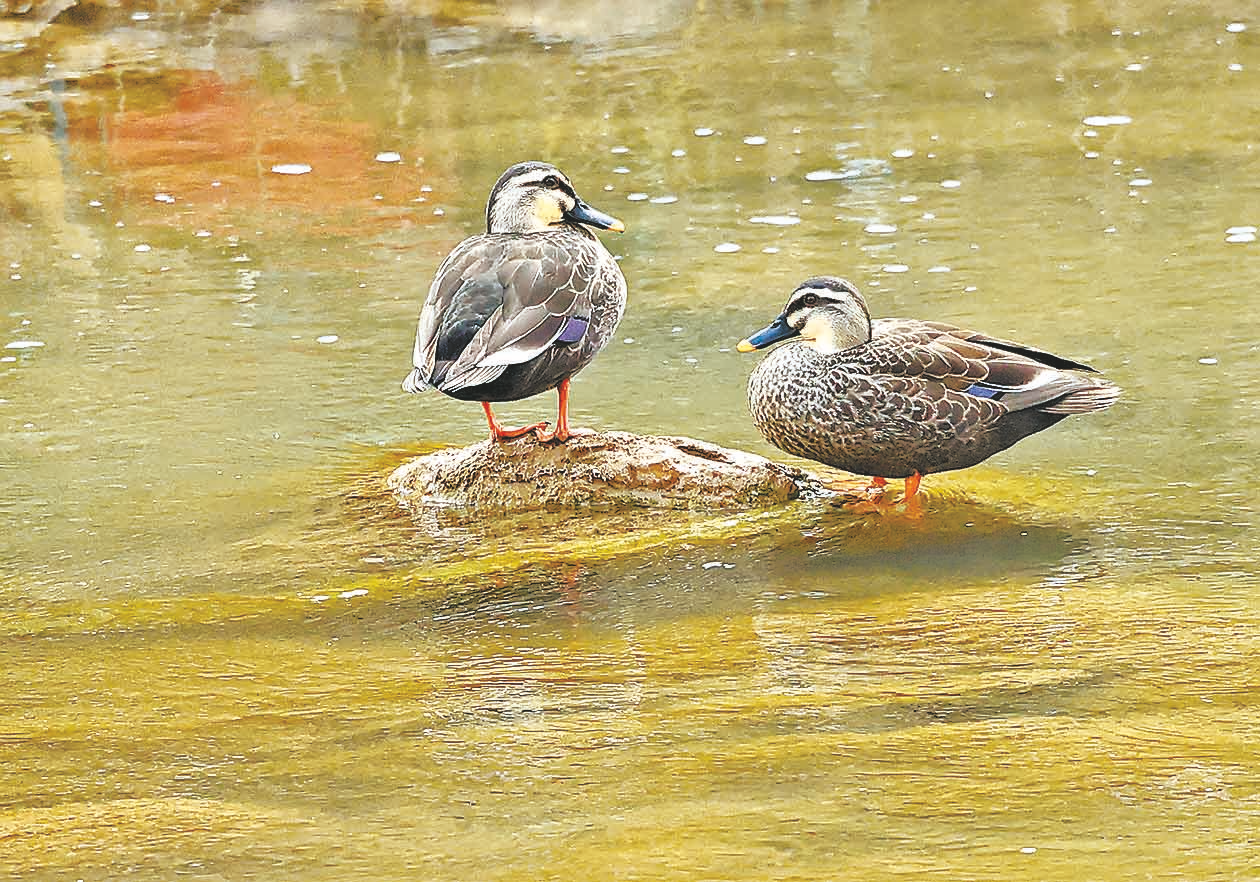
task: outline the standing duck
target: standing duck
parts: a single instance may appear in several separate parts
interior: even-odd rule
[[[888,478],[904,478],[908,513],[920,514],[917,494],[921,475],[970,467],[1071,415],[1103,410],[1116,401],[1121,389],[1106,381],[1073,372],[1096,372],[1089,366],[1022,344],[997,339],[942,323],[893,318],[872,320],[863,296],[852,283],[835,277],[817,277],[801,282],[774,323],[737,344],[740,352],[749,352],[789,338],[753,371],[747,389],[754,423],[769,442],[789,453],[872,478],[871,489],[882,490]]]
[[[615,260],[589,227],[623,232],[622,221],[596,210],[579,198],[569,178],[552,165],[531,160],[508,167],[493,187],[487,203],[487,232],[461,241],[440,265],[420,314],[413,353],[413,369],[402,384],[405,391],[415,393],[431,387],[458,400],[481,401],[494,442],[533,433],[542,441],[565,441],[572,435],[567,410],[570,378],[587,365],[609,341],[624,311],[627,294],[626,282]],[[553,432],[543,422],[519,428],[505,428],[494,418],[490,402],[520,400],[551,389],[559,391],[558,418]]]

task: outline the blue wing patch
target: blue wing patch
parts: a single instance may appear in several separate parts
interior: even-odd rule
[[[589,326],[589,319],[582,317],[570,317],[555,342],[569,344],[579,341],[585,334]]]
[[[963,391],[968,394],[981,398],[999,400],[1004,393],[1002,390],[997,390],[986,387],[979,384],[973,384]]]

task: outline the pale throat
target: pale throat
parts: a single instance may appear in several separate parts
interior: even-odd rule
[[[832,324],[822,317],[816,315],[810,317],[801,329],[800,335],[805,344],[819,353],[826,355],[835,354],[843,350],[838,344],[835,329]]]

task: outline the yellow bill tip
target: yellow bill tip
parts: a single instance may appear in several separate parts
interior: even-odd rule
[[[756,348],[747,338],[739,342],[736,347],[737,351],[744,353],[755,351]]]
[[[622,221],[618,219],[614,219],[614,221],[609,225],[608,229],[614,232],[620,233],[625,231],[626,227]]]

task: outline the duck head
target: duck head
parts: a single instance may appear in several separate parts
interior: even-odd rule
[[[568,177],[549,163],[530,161],[516,164],[505,171],[492,189],[487,206],[487,231],[491,233],[529,233],[550,230],[565,224],[578,224],[619,232],[626,229],[621,221],[589,206],[577,194]]]
[[[864,298],[851,282],[837,277],[813,277],[801,283],[792,293],[782,313],[768,326],[740,342],[737,346],[739,352],[750,352],[790,338],[800,337],[806,345],[823,354],[834,354],[870,341],[871,319]]]

